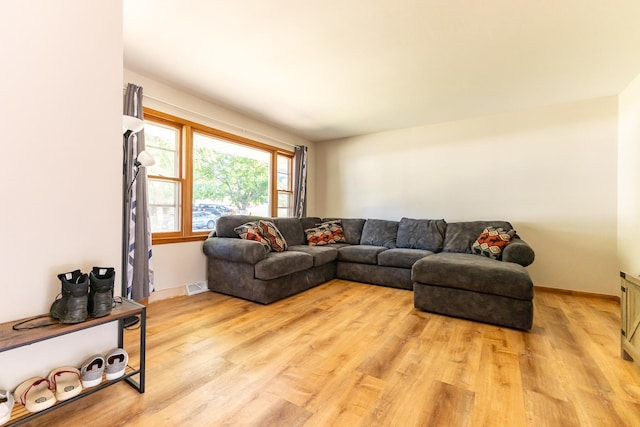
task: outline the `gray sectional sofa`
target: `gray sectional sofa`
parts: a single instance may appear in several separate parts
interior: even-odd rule
[[[510,230],[512,225],[504,221],[476,221],[447,223],[443,220],[436,220],[403,218],[399,221],[371,219],[305,217],[301,218],[272,218],[238,215],[220,217],[215,229],[205,241],[203,250],[207,258],[208,286],[210,290],[265,304],[293,295],[335,278],[413,290],[415,307],[422,310],[525,330],[531,328],[533,316],[533,285],[525,267],[534,261],[534,250],[516,235],[504,249],[500,261],[473,253],[473,244],[486,227],[492,226]],[[256,241],[240,239],[235,229],[243,224],[261,219],[272,222],[287,242],[287,250],[280,252],[267,252],[262,244]],[[339,220],[344,231],[344,242],[317,246],[307,244],[306,230],[329,220]]]

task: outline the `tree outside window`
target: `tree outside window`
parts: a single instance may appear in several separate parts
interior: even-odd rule
[[[195,133],[193,148],[193,198],[195,204],[215,203],[225,205],[239,213],[251,213],[263,215],[269,215],[268,210],[269,199],[270,153],[228,142],[206,135]]]

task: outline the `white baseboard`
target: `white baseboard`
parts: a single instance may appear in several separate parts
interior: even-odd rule
[[[195,282],[189,283],[183,286],[174,287],[155,291],[149,297],[148,302],[150,303],[159,301],[180,296],[189,296],[208,291],[208,285],[206,281]]]
[[[160,301],[162,300],[186,295],[185,286],[180,286],[178,287],[170,288],[161,290],[157,290],[150,294],[149,299],[148,298],[149,303]]]

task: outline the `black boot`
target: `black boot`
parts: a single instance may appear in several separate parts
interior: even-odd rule
[[[95,318],[105,316],[110,314],[113,306],[113,296],[115,277],[115,268],[93,267],[92,272],[89,274],[90,282],[88,308],[91,316]]]
[[[60,320],[61,323],[79,323],[86,320],[88,313],[87,309],[89,281],[87,274],[83,274],[79,269],[74,271],[57,275],[61,282],[61,298],[53,302],[50,312],[51,317]]]

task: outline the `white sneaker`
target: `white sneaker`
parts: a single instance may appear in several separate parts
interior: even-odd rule
[[[128,354],[123,348],[117,348],[112,350],[107,354],[106,358],[106,380],[114,380],[124,375],[125,371],[128,361]]]
[[[80,372],[81,372],[82,384],[83,388],[87,388],[99,385],[102,381],[103,372],[104,372],[106,364],[105,358],[98,354],[95,354],[90,357],[82,364]]]
[[[0,425],[5,424],[11,417],[12,410],[14,405],[14,398],[11,392],[4,390],[0,390]]]

